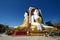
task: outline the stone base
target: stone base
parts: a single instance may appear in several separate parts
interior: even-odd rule
[[[41,32],[33,32],[29,34],[32,36],[44,36],[45,33]]]
[[[15,36],[26,36],[27,34],[27,32],[25,31],[14,31],[12,35]]]

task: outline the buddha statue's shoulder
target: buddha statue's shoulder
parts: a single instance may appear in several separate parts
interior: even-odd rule
[[[29,16],[26,16],[27,19]]]
[[[25,19],[28,19],[29,16],[26,16]]]

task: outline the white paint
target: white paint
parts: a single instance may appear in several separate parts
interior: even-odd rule
[[[34,18],[35,19],[41,18],[39,16],[39,10],[37,9],[36,8],[34,12],[33,13],[35,14],[31,16],[31,24],[37,26],[37,29],[41,31],[42,31],[42,28],[40,23],[34,22]]]

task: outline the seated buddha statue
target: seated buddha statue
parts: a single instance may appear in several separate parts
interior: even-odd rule
[[[31,27],[32,31],[38,31],[36,30],[41,31],[42,31],[42,25],[41,27],[42,21],[42,17],[41,19],[40,11],[36,8],[34,9],[32,9],[31,12]]]
[[[45,32],[45,30],[48,31],[56,31],[57,29],[57,28],[50,26],[45,26],[43,23],[42,16],[41,15],[41,11],[40,13],[39,9],[35,8],[31,8],[31,13],[30,11],[31,17],[31,29],[30,27],[31,31],[37,31],[35,32],[39,31],[43,31],[43,28]]]

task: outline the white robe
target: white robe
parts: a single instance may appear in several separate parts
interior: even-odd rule
[[[37,29],[41,31],[42,31],[42,28],[40,23],[34,22],[34,19],[38,19],[40,17],[37,15],[32,15],[31,18],[31,24],[37,26]]]

